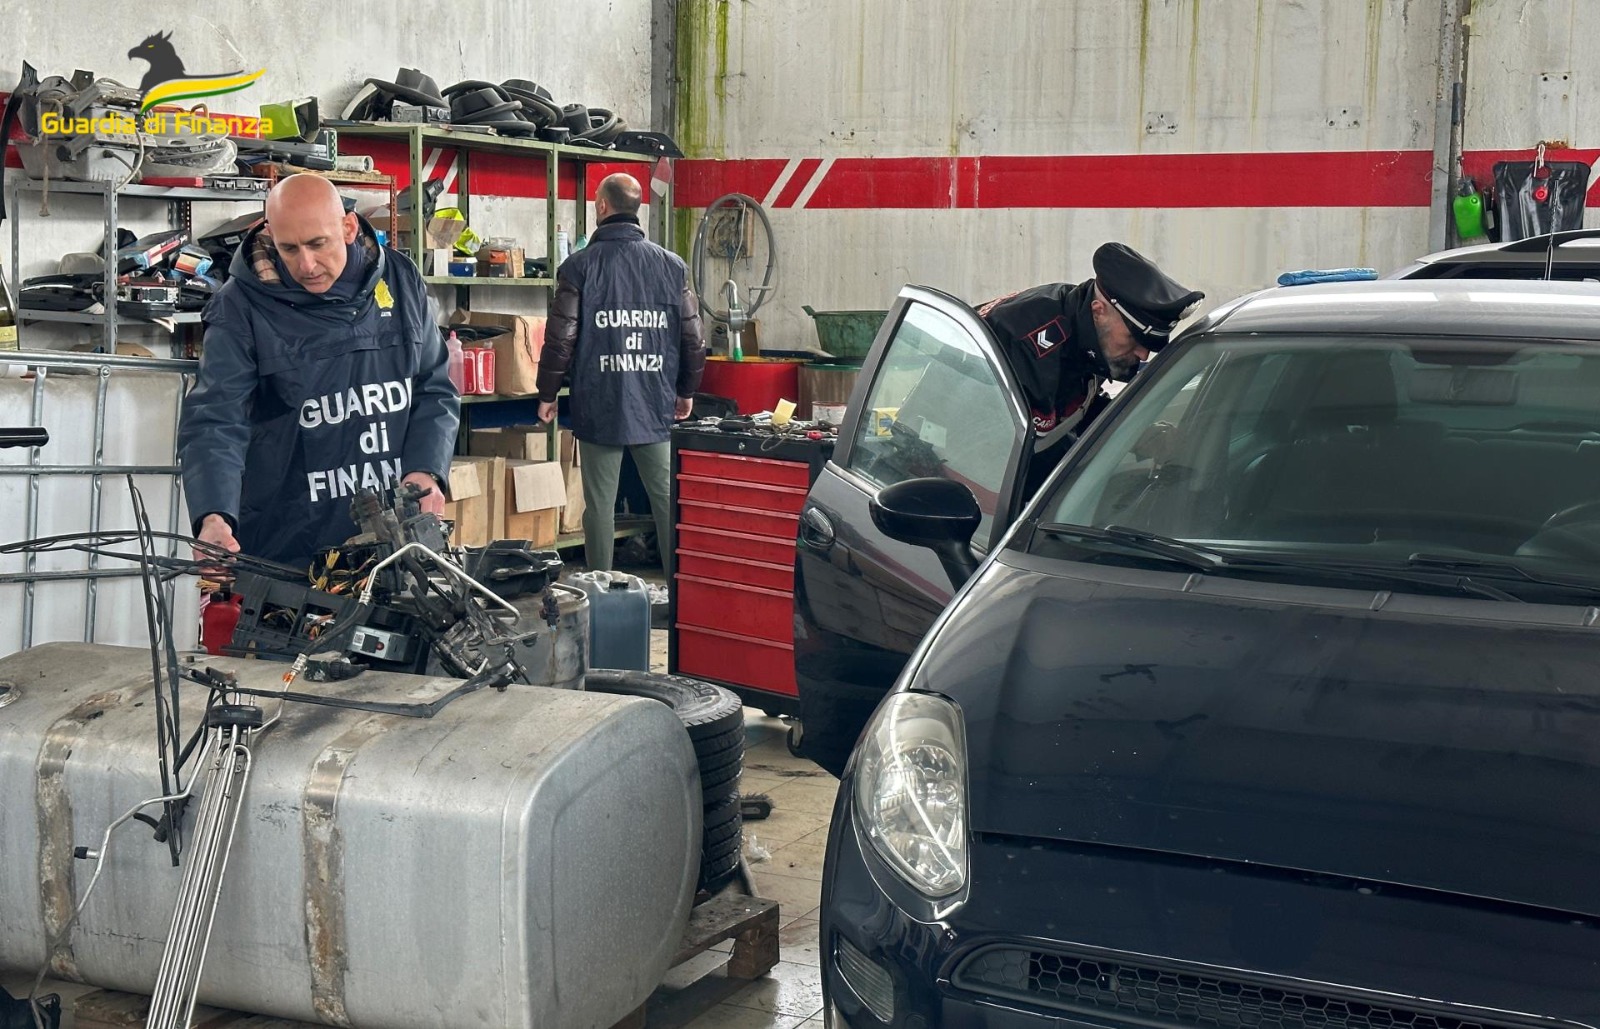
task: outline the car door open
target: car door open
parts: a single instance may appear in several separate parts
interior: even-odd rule
[[[954,592],[949,573],[934,550],[890,539],[874,523],[869,505],[881,489],[914,479],[940,477],[970,490],[981,516],[972,543],[980,558],[1000,538],[1018,509],[1022,459],[1033,435],[1014,381],[985,325],[964,303],[934,291],[907,286],[886,320],[859,377],[834,455],[813,486],[803,509],[797,546],[795,655],[803,731],[790,737],[799,751],[838,775],[870,713],[897,678],[907,658]]]

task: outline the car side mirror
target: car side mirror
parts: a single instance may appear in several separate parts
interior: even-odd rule
[[[885,535],[900,542],[932,549],[939,558],[954,589],[958,589],[976,572],[977,562],[971,548],[971,541],[981,521],[982,513],[971,490],[960,483],[947,479],[930,477],[906,480],[882,489],[868,504],[873,524]]]

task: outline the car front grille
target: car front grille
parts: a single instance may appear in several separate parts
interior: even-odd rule
[[[1128,1017],[1130,1025],[1208,1029],[1511,1029],[1522,1029],[1523,1023],[1496,1017],[1482,1020],[1426,1010],[1384,996],[1356,991],[1324,992],[1321,987],[1238,978],[1226,971],[1201,968],[1160,967],[1137,960],[1096,954],[1047,951],[996,945],[976,952],[960,963],[951,984],[962,990],[1079,1014]]]

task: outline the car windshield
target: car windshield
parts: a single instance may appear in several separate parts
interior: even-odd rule
[[[1600,347],[1543,340],[1216,334],[1185,341],[1115,416],[1108,430],[1042,500],[1021,543],[1032,551],[1084,560],[1175,564],[1225,575],[1266,575],[1424,593],[1462,593],[1520,602],[1593,603],[1600,593]]]

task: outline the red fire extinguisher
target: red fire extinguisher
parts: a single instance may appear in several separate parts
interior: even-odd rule
[[[222,589],[207,596],[201,611],[201,645],[210,655],[222,655],[224,647],[231,644],[234,631],[242,612],[242,597]]]

